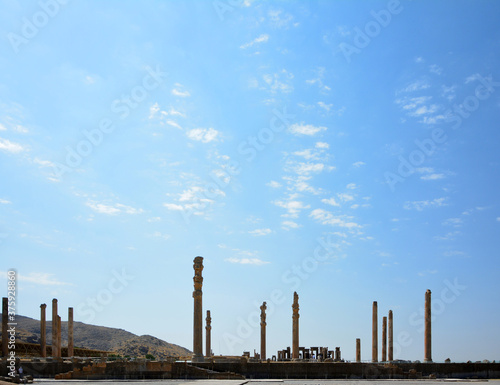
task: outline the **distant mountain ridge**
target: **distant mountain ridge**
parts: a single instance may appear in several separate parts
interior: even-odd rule
[[[131,357],[143,357],[147,354],[151,354],[157,359],[165,359],[169,357],[182,357],[189,356],[193,353],[185,348],[162,340],[149,335],[145,335],[139,336],[122,329],[91,325],[80,322],[74,322],[74,346],[76,347],[108,351],[112,351],[122,356],[127,355]],[[17,325],[16,329],[17,333],[17,339],[22,342],[36,343],[40,343],[40,321],[28,317],[17,315],[16,317]],[[61,322],[62,347],[67,345],[67,321]],[[47,341],[47,345],[51,344],[52,323],[48,320],[46,329]]]

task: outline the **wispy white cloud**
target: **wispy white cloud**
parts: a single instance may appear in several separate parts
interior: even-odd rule
[[[423,79],[419,79],[409,84],[398,92],[404,92],[406,93],[418,91],[430,88],[430,85],[427,80]]]
[[[328,112],[333,108],[333,104],[327,104],[321,101],[317,102],[318,106]]]
[[[278,200],[280,201],[275,201],[273,202],[276,206],[281,207],[287,210],[287,214],[283,215],[284,217],[297,218],[301,210],[310,208],[310,206],[306,204],[305,205],[302,201],[294,200],[290,200],[286,201]]]
[[[201,141],[203,143],[208,143],[217,140],[220,135],[220,132],[212,128],[204,129],[206,128],[195,128],[197,129],[192,129],[187,132],[186,134],[189,139],[197,141]]]
[[[267,186],[274,188],[280,188],[282,186],[279,182],[275,181],[269,181],[271,182],[267,183]]]
[[[405,202],[404,207],[405,209],[409,210],[414,209],[418,211],[422,211],[426,208],[429,208],[442,207],[447,205],[446,200],[448,199],[443,197],[444,198],[437,198],[433,200],[415,201],[409,201]]]
[[[25,275],[18,273],[16,278],[21,282],[27,282],[47,286],[60,286],[69,285],[71,284],[56,279],[53,274],[41,272],[32,272],[27,275]],[[7,276],[7,272],[0,271],[1,276]]]
[[[362,227],[356,223],[351,221],[352,217],[342,216],[336,216],[332,213],[326,210],[322,209],[315,209],[310,213],[310,217],[324,225],[329,225],[343,227],[350,229]]]
[[[292,229],[296,229],[302,226],[293,221],[283,221],[281,224],[283,229],[288,230]]]
[[[155,231],[155,232],[149,235],[149,236],[153,238],[157,238],[161,239],[166,240],[170,239],[171,236],[168,234],[164,234],[159,231]]]
[[[188,212],[194,215],[201,216],[205,215],[207,211],[214,202],[214,200],[207,197],[207,193],[205,187],[194,186],[182,191],[181,193],[177,194],[177,198],[172,202],[163,203],[163,205],[167,210],[172,211]],[[224,197],[225,195],[224,191],[220,190],[210,190],[210,196],[219,196]]]
[[[192,95],[187,90],[183,90],[183,86],[181,84],[177,83],[174,86],[176,87],[171,90],[172,95],[180,97],[188,97]]]
[[[235,264],[251,265],[255,265],[258,266],[268,264],[269,262],[261,260],[262,259],[256,258],[243,258],[229,257],[231,258],[226,258],[225,261]]]
[[[337,196],[342,202],[349,202],[354,200],[354,196],[350,194],[344,193],[338,193]]]
[[[283,69],[275,73],[269,74],[264,74],[262,77],[264,86],[262,89],[267,89],[274,94],[278,92],[285,93],[291,93],[294,89],[292,82],[292,80],[294,77],[293,73],[290,72],[285,69]]]
[[[90,207],[94,211],[100,214],[112,215],[125,214],[140,214],[144,212],[142,209],[138,209],[118,203],[112,204],[104,204],[89,200],[86,202],[86,206]]]
[[[290,132],[295,135],[300,135],[313,136],[322,131],[326,131],[328,127],[320,126],[316,126],[308,124],[303,123],[296,123],[290,126],[289,129]]]
[[[251,231],[249,231],[249,235],[250,234],[254,236],[263,236],[268,235],[272,233],[272,230],[268,228],[264,228],[260,229],[256,229]]]
[[[340,207],[340,204],[335,200],[336,199],[332,197],[328,199],[322,199],[321,202],[329,205],[334,206]]]
[[[0,204],[11,204],[12,202],[8,200],[4,199],[1,199],[0,197]]]
[[[323,149],[327,149],[329,148],[329,144],[325,142],[317,142],[315,145],[316,148]]]
[[[269,10],[268,13],[268,19],[272,26],[278,28],[288,28],[293,21],[293,16],[290,14],[281,10]],[[292,25],[297,26],[298,24],[297,22]]]
[[[460,218],[448,218],[442,222],[443,225],[448,226],[459,227],[463,224],[463,220]]]
[[[25,149],[22,145],[8,140],[3,138],[0,138],[0,150],[11,153],[15,154],[24,151]]]
[[[358,168],[362,166],[366,165],[366,163],[361,161],[356,161],[358,162],[353,163],[353,166],[356,168]]]
[[[264,43],[268,41],[269,39],[269,35],[265,34],[261,34],[260,36],[251,41],[240,46],[240,49],[246,49],[255,45],[256,44]]]

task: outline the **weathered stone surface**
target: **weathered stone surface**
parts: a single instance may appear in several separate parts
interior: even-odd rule
[[[211,357],[211,328],[212,330],[211,323],[211,315],[210,310],[207,310],[206,325],[205,327],[206,331],[206,357],[209,358]]]
[[[40,339],[41,357],[46,357],[46,309],[47,305],[46,304],[42,304],[40,305],[41,313],[40,320],[41,318],[40,327]]]
[[[267,326],[266,319],[266,311],[267,307],[266,302],[263,302],[263,303],[260,308],[261,312],[260,319],[261,317],[261,323],[260,321],[261,329],[261,334],[260,345],[261,343],[260,355],[262,360],[266,360],[267,356],[266,355],[266,324]]]
[[[293,312],[292,340],[292,359],[299,359],[299,311],[298,296],[297,292],[294,292],[294,301],[292,306]]]
[[[193,326],[193,361],[196,362],[204,361],[203,352],[203,324],[202,301],[202,291],[203,279],[202,275],[203,267],[203,258],[199,256],[194,259],[193,269],[194,267],[194,289],[193,293],[194,303]]]
[[[73,308],[69,306],[68,311],[68,357],[72,357],[74,354],[74,337],[73,332],[74,334],[73,315]]]
[[[388,361],[392,361],[394,360],[393,355],[393,314],[392,310],[389,310],[388,317]]]
[[[8,329],[7,325],[8,321],[8,298],[3,296],[2,301],[2,356],[7,358],[8,354],[8,338],[5,337],[8,335]]]
[[[377,301],[373,301],[372,318],[372,362],[378,362],[378,318]]]
[[[432,354],[431,331],[431,291],[428,289],[425,294],[425,342],[424,340],[425,348],[425,355],[424,362],[432,362]]]

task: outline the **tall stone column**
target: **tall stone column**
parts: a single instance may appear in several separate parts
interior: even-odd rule
[[[207,310],[206,325],[205,330],[206,328],[206,356],[207,358],[211,357],[211,328],[212,330],[211,323],[211,315],[210,310]]]
[[[387,317],[384,316],[383,318],[382,329],[382,362],[386,362],[387,360]]]
[[[373,301],[372,320],[372,362],[378,362],[378,320],[377,305],[377,301]]]
[[[298,294],[294,291],[294,301],[292,306],[293,312],[293,317],[292,315],[293,320],[292,335],[292,359],[299,359],[299,313]]]
[[[261,321],[260,326],[261,324],[261,346],[260,350],[261,360],[265,360],[267,359],[266,354],[266,324],[267,326],[266,319],[266,311],[267,307],[266,302],[263,302],[262,306],[260,307],[261,311],[261,316],[260,314]]]
[[[361,342],[360,338],[357,338],[356,341],[356,362],[361,362]]]
[[[428,289],[425,294],[425,355],[424,362],[432,362],[432,355],[431,332],[431,291]]]
[[[40,323],[40,341],[41,357],[46,357],[46,308],[47,304],[41,304],[40,306],[41,310]]]
[[[8,340],[9,342],[8,335],[8,298],[3,296],[2,301],[2,356],[7,358],[8,354]]]
[[[57,316],[57,357],[62,357],[62,336],[61,317],[59,316]]]
[[[74,339],[73,326],[74,328],[73,321],[73,308],[69,306],[68,311],[68,357],[73,357],[74,355]]]
[[[393,314],[392,310],[389,310],[388,317],[388,361],[392,361],[394,360],[393,353]]]
[[[203,279],[202,275],[203,265],[203,258],[199,256],[194,259],[193,269],[194,267],[194,289],[193,293],[194,303],[193,333],[193,362],[204,362],[203,351],[203,324],[202,301],[202,291]]]
[[[54,357],[58,357],[57,353],[57,340],[58,332],[57,334],[58,327],[57,316],[58,318],[57,309],[57,299],[54,298],[52,301],[52,342],[51,349],[52,351],[51,356]]]

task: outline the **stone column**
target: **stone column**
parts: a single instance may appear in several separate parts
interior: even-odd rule
[[[211,331],[212,327],[211,326],[211,317],[210,310],[207,310],[206,325],[205,330],[206,328],[206,356],[207,358],[211,357]]]
[[[389,310],[388,317],[388,361],[392,361],[394,360],[393,355],[393,314],[392,310]]]
[[[194,285],[193,297],[194,299],[193,338],[193,362],[204,362],[203,351],[203,325],[202,302],[202,291],[203,279],[202,275],[203,265],[203,258],[199,256],[194,259],[194,279],[193,277]]]
[[[45,358],[46,356],[46,308],[47,304],[41,304],[40,306],[41,310],[40,323],[40,341],[41,357]]]
[[[61,317],[59,316],[57,316],[57,357],[62,357],[62,336]]]
[[[73,308],[69,306],[68,311],[68,357],[73,357],[74,353],[74,345],[73,334],[74,336],[73,329]]]
[[[372,320],[372,362],[378,362],[378,322],[377,305],[377,301],[373,301]]]
[[[356,362],[361,362],[361,342],[360,338],[357,338],[356,341]]]
[[[294,301],[292,306],[293,312],[293,317],[292,315],[293,320],[292,335],[292,359],[299,359],[299,313],[298,294],[294,291]]]
[[[427,290],[425,294],[425,355],[424,362],[432,362],[432,356],[431,333],[431,291]]]
[[[9,342],[8,333],[8,298],[3,296],[2,301],[2,356],[7,358],[8,354],[8,340]]]
[[[341,354],[340,347],[336,347],[335,350],[335,356],[334,361],[339,362],[341,361]]]
[[[382,331],[382,362],[386,362],[387,360],[387,317],[384,316],[383,318]]]
[[[261,321],[260,326],[261,324],[261,339],[260,343],[261,345],[260,352],[261,356],[261,360],[265,360],[267,359],[266,352],[266,324],[267,326],[266,319],[266,311],[267,307],[266,302],[263,302],[262,306],[260,307],[261,311],[261,316],[260,314]]]
[[[57,320],[58,315],[57,312],[57,299],[54,298],[52,301],[52,339],[51,352],[52,350],[51,356],[54,357],[58,357],[57,352],[57,325],[58,327]]]

